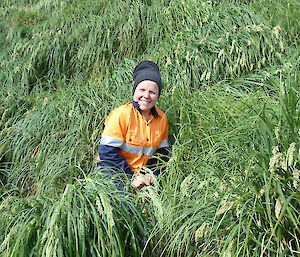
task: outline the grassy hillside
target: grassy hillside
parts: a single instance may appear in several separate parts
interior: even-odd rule
[[[298,256],[300,249],[299,243],[300,105],[299,0],[226,1],[170,0],[125,1],[89,0],[6,0],[0,2],[0,156],[0,256],[252,256]],[[147,58],[158,63],[163,79],[163,89],[158,105],[168,115],[171,146],[170,161],[164,164],[166,169],[153,186],[135,193],[128,185],[128,193],[119,195],[112,183],[104,178],[97,167],[97,154],[105,118],[115,107],[132,100],[132,70],[139,61]]]

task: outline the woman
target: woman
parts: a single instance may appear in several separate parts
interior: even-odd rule
[[[134,70],[133,101],[127,103],[112,111],[106,120],[105,125],[100,144],[99,151],[100,166],[117,168],[117,172],[125,172],[130,178],[135,174],[134,178],[131,185],[137,188],[151,185],[153,181],[151,175],[147,174],[143,174],[143,169],[146,165],[152,169],[154,175],[159,175],[160,171],[157,165],[157,159],[150,158],[157,152],[163,154],[166,161],[167,149],[169,147],[168,138],[168,122],[165,113],[155,106],[161,92],[161,78],[158,66],[153,61],[141,61]]]

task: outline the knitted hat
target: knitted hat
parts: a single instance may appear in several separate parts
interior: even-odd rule
[[[154,62],[146,60],[147,61],[142,61],[135,67],[133,75],[134,75],[134,79],[133,94],[136,88],[139,83],[145,80],[150,80],[156,82],[159,88],[159,94],[160,96],[161,88],[161,78],[159,70],[159,67]]]

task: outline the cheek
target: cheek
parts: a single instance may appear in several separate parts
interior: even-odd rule
[[[157,102],[158,98],[158,96],[156,95],[152,97],[152,101],[155,102]]]
[[[139,101],[138,100],[140,96],[139,94],[135,92],[133,96],[133,100],[135,101]]]

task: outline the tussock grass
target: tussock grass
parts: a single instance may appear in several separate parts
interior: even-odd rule
[[[140,214],[135,206],[135,201],[131,195],[122,196],[116,190],[113,184],[109,184],[100,177],[95,176],[91,176],[77,181],[73,184],[67,184],[60,197],[54,198],[44,198],[44,196],[39,194],[21,199],[11,196],[5,199],[1,204],[1,210],[2,216],[7,224],[2,224],[1,230],[1,234],[6,235],[1,245],[1,253],[10,256],[60,256],[66,254],[70,256],[76,255],[85,256],[97,255],[108,256],[124,256],[128,251],[132,252],[133,256],[137,256],[141,250],[141,246],[140,242],[143,230],[143,221]],[[2,230],[4,225],[9,226],[9,231]]]
[[[0,256],[297,256],[299,252],[299,138],[300,124],[299,101],[299,70],[300,61],[297,41],[298,33],[296,1],[213,1],[81,1],[60,1],[52,0],[18,1],[9,0],[0,2],[0,100]],[[170,125],[170,140],[172,144],[169,162],[164,164],[166,170],[150,188],[145,188],[134,194],[128,186],[126,193],[120,194],[111,182],[102,177],[95,164],[104,121],[110,111],[119,105],[131,100],[132,71],[138,61],[147,58],[156,61],[160,66],[164,84],[158,106],[166,111]],[[280,11],[285,4],[286,11]]]
[[[264,0],[262,1],[254,1],[252,6],[256,12],[261,14],[270,22],[271,26],[279,26],[283,31],[283,33],[286,39],[288,44],[294,47],[299,48],[299,36],[300,30],[299,32],[300,25],[298,17],[299,17],[300,13],[299,9],[300,5],[299,1],[292,0],[288,1],[277,1],[275,6],[272,1],[268,0]]]

